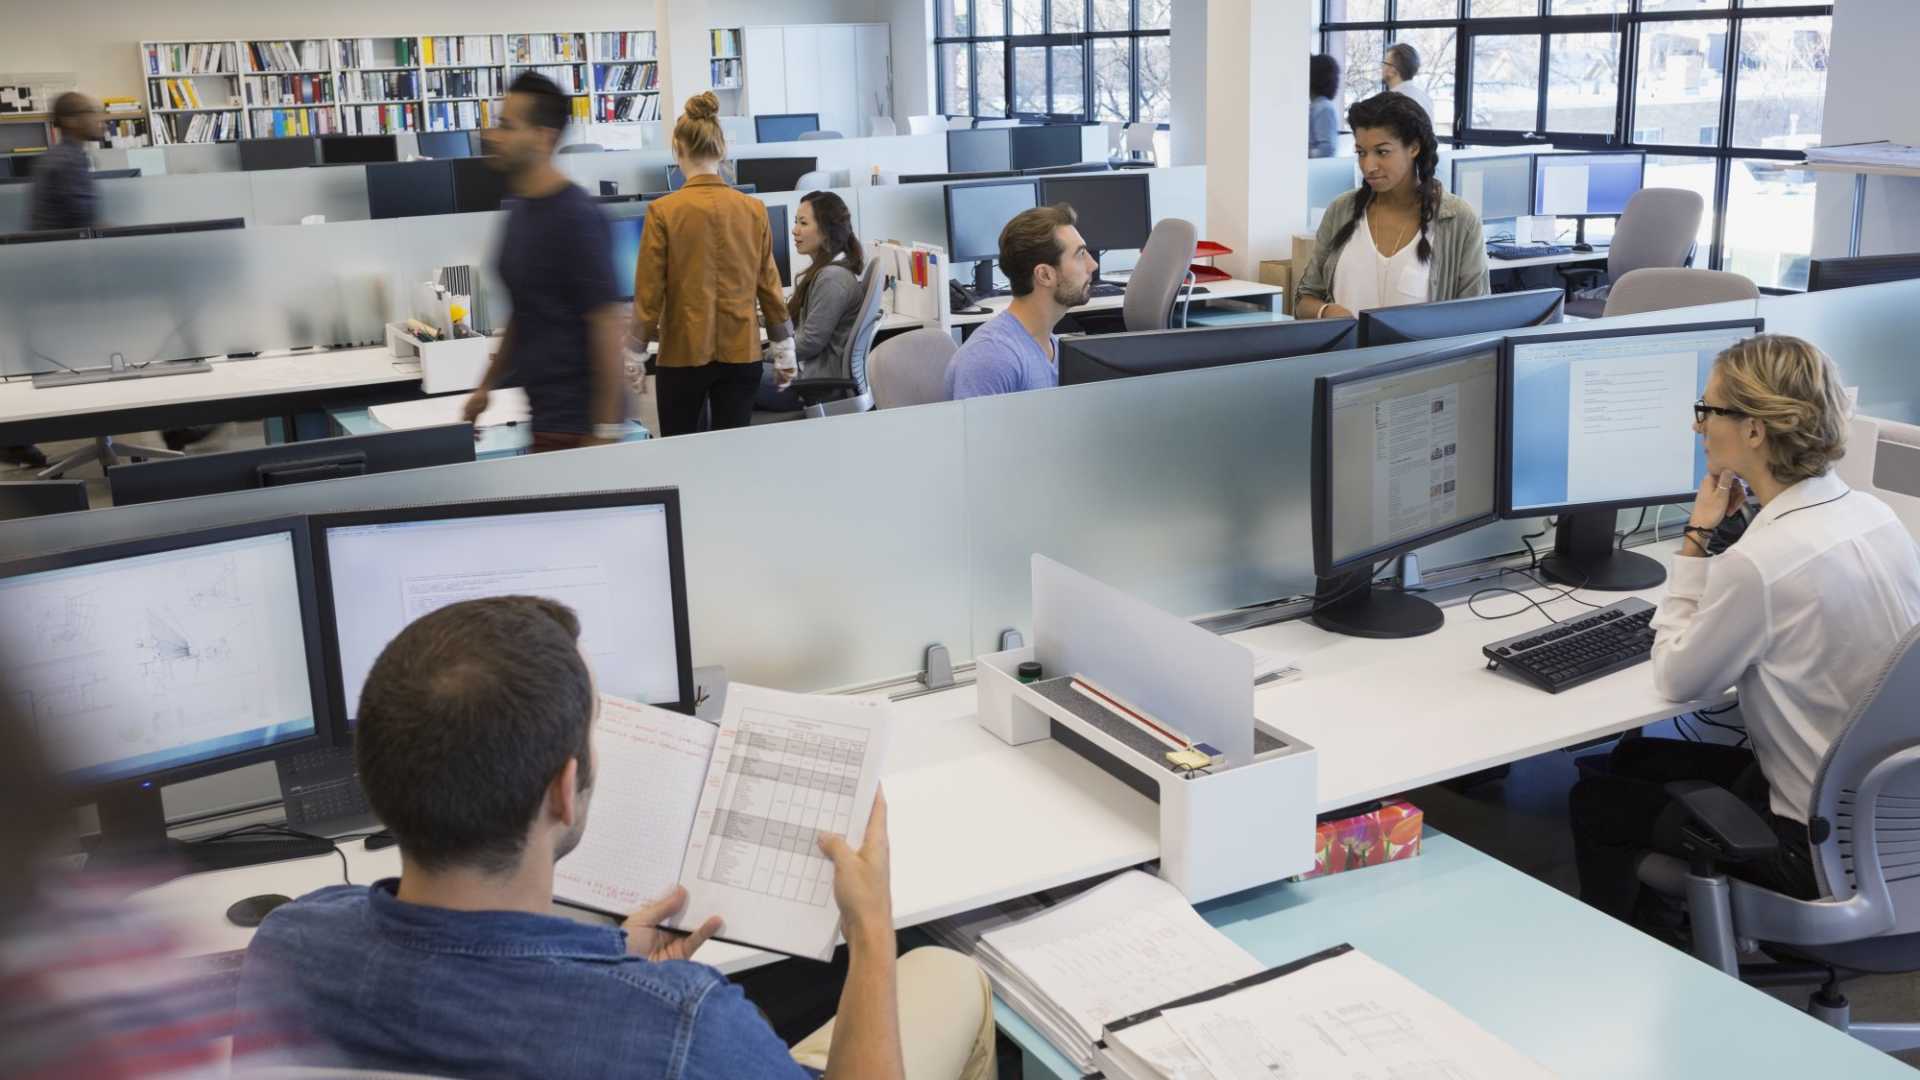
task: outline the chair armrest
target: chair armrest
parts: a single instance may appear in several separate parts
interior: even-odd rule
[[[850,396],[859,393],[859,385],[853,379],[823,378],[796,379],[787,387],[794,391],[803,401],[812,400],[824,400],[842,396]]]
[[[1667,783],[1663,789],[1673,801],[1655,828],[1662,841],[1685,852],[1695,863],[1736,864],[1750,862],[1776,852],[1779,846],[1779,837],[1757,811],[1724,788],[1704,781],[1690,780]]]

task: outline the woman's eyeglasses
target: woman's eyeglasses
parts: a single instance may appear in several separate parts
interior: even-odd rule
[[[1732,418],[1744,418],[1749,415],[1739,410],[1708,405],[1702,400],[1694,404],[1693,409],[1697,423],[1704,424],[1710,415],[1717,415]]]

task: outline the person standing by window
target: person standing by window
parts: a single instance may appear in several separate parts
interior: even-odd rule
[[[1309,78],[1309,157],[1324,158],[1335,156],[1338,137],[1339,115],[1334,99],[1339,94],[1340,68],[1338,61],[1329,54],[1317,54],[1310,59]]]
[[[1420,69],[1422,60],[1417,49],[1409,43],[1399,42],[1388,49],[1383,66],[1383,85],[1387,91],[1403,94],[1418,103],[1431,120],[1433,112],[1433,102],[1426,90],[1413,81]]]

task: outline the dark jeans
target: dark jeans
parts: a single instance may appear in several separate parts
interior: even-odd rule
[[[709,410],[708,430],[722,430],[749,426],[761,377],[761,363],[710,363],[696,367],[657,366],[655,374],[661,435],[672,436],[700,432],[702,410]]]
[[[1676,846],[1663,842],[1656,827],[1671,802],[1663,784],[1683,780],[1702,780],[1722,786],[1756,809],[1781,840],[1775,855],[1727,869],[1728,875],[1801,899],[1817,899],[1820,894],[1811,860],[1811,847],[1806,826],[1769,811],[1768,786],[1751,751],[1742,748],[1666,739],[1640,738],[1621,741],[1611,753],[1578,759],[1582,776],[1570,792],[1571,821],[1582,900],[1629,923],[1641,910],[1643,888],[1636,877],[1636,864],[1646,852],[1682,855]]]

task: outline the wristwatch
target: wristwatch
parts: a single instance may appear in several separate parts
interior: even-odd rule
[[[1683,537],[1690,537],[1695,538],[1703,552],[1708,550],[1712,539],[1715,534],[1715,530],[1703,526],[1689,525],[1682,528]]]

